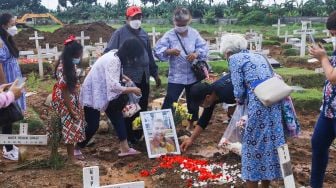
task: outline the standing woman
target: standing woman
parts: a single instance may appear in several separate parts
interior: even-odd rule
[[[198,120],[198,108],[191,108],[190,101],[190,87],[197,82],[197,80],[191,68],[191,63],[196,60],[207,60],[208,48],[206,42],[200,35],[198,31],[189,26],[191,19],[191,15],[188,9],[182,8],[178,8],[174,11],[174,15],[173,19],[175,27],[169,31],[165,33],[163,37],[158,42],[154,50],[156,56],[163,61],[169,61],[170,67],[169,66],[168,85],[167,93],[162,108],[167,109],[172,108],[172,104],[177,101],[184,88],[186,92],[188,110],[193,116],[192,121]],[[183,45],[187,52],[187,55],[184,51],[182,45]]]
[[[285,143],[285,138],[282,120],[282,103],[280,102],[267,107],[263,105],[253,92],[253,88],[251,86],[261,80],[267,79],[273,76],[273,72],[265,57],[259,54],[251,53],[247,50],[247,41],[243,36],[236,34],[228,34],[221,37],[221,52],[227,59],[229,63],[229,67],[231,74],[232,83],[234,88],[234,95],[239,104],[247,103],[248,113],[248,122],[246,126],[242,140],[242,179],[246,180],[247,184],[247,188],[257,188],[260,180],[263,188],[268,188],[271,180],[282,179],[278,155],[277,148]]]
[[[312,160],[311,177],[310,184],[312,188],[319,188],[323,187],[323,183],[326,170],[328,164],[329,152],[329,148],[333,142],[336,137],[336,69],[336,52],[335,50],[334,55],[329,58],[324,48],[317,46],[315,46],[309,50],[309,51],[312,56],[318,59],[321,64],[326,76],[326,79],[323,91],[323,103],[321,112],[318,120],[315,127],[311,142],[312,146]],[[330,33],[332,37],[336,40],[336,11],[332,12],[327,21],[326,26]]]
[[[67,148],[69,162],[74,162],[75,157],[82,161],[83,157],[79,149],[74,150],[74,145],[79,142],[83,142],[85,138],[84,127],[85,120],[84,122],[83,110],[79,102],[79,88],[80,90],[79,80],[76,74],[76,67],[80,62],[81,56],[82,58],[83,49],[82,45],[75,40],[75,36],[70,36],[64,43],[64,48],[61,56],[55,68],[55,76],[58,81],[55,85],[53,89],[52,100],[52,106],[56,112],[60,116],[62,127],[62,136]]]
[[[14,42],[13,37],[15,35],[19,32],[18,31],[15,25],[15,18],[9,14],[5,13],[0,15],[0,37],[1,35],[0,42],[0,84],[9,83],[14,82],[18,78],[22,77],[21,71],[17,59],[19,56],[19,51]],[[19,151],[17,147],[13,145],[5,145],[3,149],[3,154],[4,158],[11,160],[18,160],[18,151]],[[21,97],[17,101],[23,113],[26,109],[25,94],[24,92]],[[2,134],[12,134],[12,124],[10,123],[6,125],[2,125]]]

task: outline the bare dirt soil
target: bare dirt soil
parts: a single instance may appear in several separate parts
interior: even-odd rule
[[[80,36],[83,30],[85,36],[90,36],[90,40],[85,40],[85,44],[92,44],[99,42],[100,36],[104,42],[109,41],[110,38],[115,29],[114,29],[103,22],[93,22],[95,23],[83,24],[78,24],[66,25],[63,27],[56,30],[52,33],[48,32],[44,32],[38,31],[38,35],[44,37],[44,39],[39,41],[41,46],[44,48],[46,43],[49,43],[51,47],[57,46],[59,50],[63,49],[63,42],[68,36],[72,34],[76,36]],[[17,34],[14,38],[19,50],[31,50],[36,49],[34,40],[29,40],[29,37],[33,37],[35,29],[31,28],[27,28]]]
[[[105,185],[133,181],[144,180],[147,187],[187,187],[187,182],[181,179],[179,175],[172,170],[166,170],[161,172],[161,176],[140,177],[140,170],[149,170],[158,164],[158,160],[152,159],[148,159],[144,142],[134,147],[143,153],[137,156],[120,158],[117,156],[118,150],[118,141],[113,129],[110,133],[104,134],[97,134],[95,137],[95,145],[82,150],[86,157],[86,166],[98,165],[100,168],[100,179],[101,185]],[[36,167],[28,167],[24,169],[18,163],[9,161],[2,158],[0,163],[2,167],[0,170],[0,187],[5,188],[16,187],[14,188],[27,187],[82,187],[82,166],[67,164],[62,168],[58,170],[54,170],[49,168],[43,168],[43,165]],[[203,159],[214,162],[240,165],[240,158],[238,155],[231,153],[222,154],[216,151],[216,147],[226,127],[223,122],[226,118],[225,112],[219,107],[218,107],[208,128],[200,137],[196,142],[184,155],[192,158]],[[311,149],[310,140],[315,122],[318,116],[318,112],[298,112],[299,117],[302,128],[302,134],[300,138],[294,139],[288,141],[292,162],[294,174],[297,185],[307,186],[309,183],[309,179],[311,160]],[[336,150],[331,147],[330,152],[329,164],[326,175],[325,183],[325,187],[333,187],[336,182]],[[38,160],[48,159],[50,151],[47,146],[28,146],[28,162],[32,162]],[[28,105],[40,114],[47,108],[43,104],[48,93],[39,91],[37,95],[28,96]],[[65,147],[61,146],[58,151],[65,157],[66,153]],[[282,185],[281,181],[273,182],[273,187],[278,187]],[[240,181],[234,187],[244,187],[244,183]],[[179,134],[184,134],[183,128],[178,126]],[[224,187],[212,185],[207,187]]]

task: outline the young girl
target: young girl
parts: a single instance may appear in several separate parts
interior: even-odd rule
[[[67,147],[67,151],[69,159],[69,161],[74,161],[75,157],[80,160],[84,159],[82,154],[79,149],[74,148],[75,143],[81,142],[85,139],[83,110],[80,106],[79,101],[79,84],[78,79],[76,75],[76,65],[79,64],[83,51],[83,47],[76,41],[74,36],[70,36],[64,43],[64,49],[62,54],[55,68],[55,75],[58,81],[55,85],[53,90],[52,99],[52,106],[56,111],[61,118],[62,130],[62,135],[65,143]]]

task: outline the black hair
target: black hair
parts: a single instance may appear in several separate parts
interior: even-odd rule
[[[212,94],[213,90],[213,86],[212,88],[211,84],[205,82],[201,82],[196,84],[195,84],[191,87],[190,92],[190,98],[192,99],[193,103],[197,103],[194,105],[199,105],[203,102],[207,95],[208,95]]]
[[[75,66],[73,62],[73,58],[80,56],[83,51],[83,47],[81,44],[76,41],[72,41],[65,45],[62,53],[55,67],[55,78],[56,76],[56,72],[58,67],[61,62],[63,66],[63,73],[66,84],[70,92],[74,92],[75,90],[78,79],[76,75],[76,73]]]
[[[123,44],[119,47],[118,51],[116,54],[119,58],[121,62],[122,65],[126,63],[132,63],[134,62],[136,58],[140,58],[144,53],[144,46],[139,39],[135,38],[132,38],[125,40]]]
[[[2,26],[9,24],[9,23],[13,17],[11,14],[7,13],[4,13],[0,15],[0,34],[1,38],[4,42],[8,48],[10,53],[13,57],[18,58],[19,56],[19,52],[18,48],[17,48],[12,36],[8,34],[6,30],[2,28],[4,27]]]
[[[176,21],[181,21],[190,20],[191,18],[191,14],[189,10],[185,8],[179,7],[175,9],[173,14],[174,14],[173,20],[174,19]],[[184,16],[188,15],[188,19],[186,19],[186,17]]]
[[[336,28],[336,11],[333,11],[329,16],[327,20],[326,26],[328,30],[335,30]]]

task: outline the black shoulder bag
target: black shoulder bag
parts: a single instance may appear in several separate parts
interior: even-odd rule
[[[207,78],[207,72],[209,71],[209,67],[206,61],[198,61],[200,60],[196,61],[190,62],[192,66],[191,67],[192,70],[198,81],[201,81]],[[185,48],[179,36],[178,37],[178,33],[175,32],[176,35],[182,48],[186,55],[188,55],[188,53]]]

